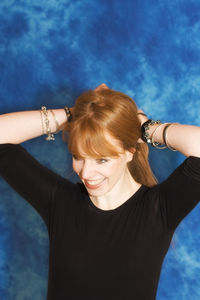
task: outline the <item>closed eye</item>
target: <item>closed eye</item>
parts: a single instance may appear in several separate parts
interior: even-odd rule
[[[73,156],[72,154],[73,159],[77,160],[81,160],[82,158],[81,157],[77,157],[77,156],[73,154]]]
[[[109,161],[109,160],[105,158],[100,158],[102,159],[96,159],[96,162],[99,164],[103,164]]]

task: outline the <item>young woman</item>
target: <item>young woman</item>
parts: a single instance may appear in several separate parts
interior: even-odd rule
[[[39,111],[35,111],[5,114],[0,117],[0,173],[16,191],[22,195],[39,213],[47,225],[50,241],[48,300],[113,300],[151,300],[155,298],[162,263],[177,225],[194,207],[200,199],[200,127],[176,124],[163,124],[158,121],[148,120],[142,111],[138,111],[132,98],[101,85],[95,90],[84,93],[77,100],[73,109],[48,110],[44,107]],[[46,133],[48,139],[53,139],[53,132],[62,129],[73,157],[73,169],[80,176],[81,183],[74,184],[42,166],[18,144]],[[148,147],[147,142],[158,148],[167,145],[170,149],[179,151],[188,157],[164,182],[158,185],[148,163]]]

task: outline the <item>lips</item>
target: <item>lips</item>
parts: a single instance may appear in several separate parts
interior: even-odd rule
[[[85,183],[86,188],[91,189],[96,189],[100,187],[104,180],[105,179],[101,180],[94,180],[90,181],[84,180],[84,185]]]

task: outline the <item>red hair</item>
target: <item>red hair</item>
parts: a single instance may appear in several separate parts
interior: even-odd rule
[[[137,107],[134,101],[128,96],[120,92],[109,89],[100,89],[88,91],[82,94],[77,98],[73,112],[73,118],[71,122],[69,122],[64,130],[64,135],[67,139],[68,147],[70,152],[79,157],[84,153],[87,156],[96,158],[109,157],[115,157],[120,155],[119,150],[111,143],[109,141],[107,134],[118,141],[122,151],[128,150],[134,153],[132,161],[128,165],[129,170],[133,178],[140,183],[149,186],[154,186],[157,182],[148,162],[148,145],[146,144],[137,142],[141,135],[141,125],[137,113]]]

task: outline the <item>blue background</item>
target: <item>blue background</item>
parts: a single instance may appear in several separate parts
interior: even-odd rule
[[[152,118],[160,118],[163,122],[167,121],[198,125],[200,124],[200,70],[199,66],[200,52],[200,0],[142,0],[128,0],[124,1],[114,0],[47,0],[24,1],[0,0],[0,113],[23,110],[38,109],[43,105],[53,108],[59,108],[65,105],[72,105],[76,97],[84,90],[94,88],[103,82],[112,88],[126,93],[135,99],[136,103]],[[38,300],[45,299],[47,285],[48,265],[48,237],[45,225],[36,212],[1,180],[0,185],[0,300]],[[158,300],[200,299],[200,263],[199,250],[200,246],[199,207],[197,207],[185,219],[178,228],[163,266],[157,296]],[[46,143],[42,137],[23,144],[39,161],[62,175],[73,179],[70,156],[59,136],[53,143]],[[165,151],[151,150],[150,157],[151,163],[157,177],[162,181],[184,158],[181,154]]]

